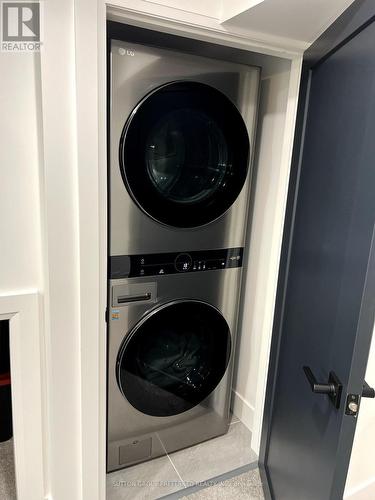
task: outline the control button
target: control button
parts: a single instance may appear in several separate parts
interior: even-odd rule
[[[161,276],[175,273],[175,269],[173,265],[174,264],[167,265],[169,264],[160,264],[158,265],[149,265],[144,268],[140,270],[140,275],[143,276],[154,276],[159,275]]]
[[[186,253],[182,253],[177,256],[175,260],[175,267],[178,272],[184,272],[189,271],[192,265],[192,259],[190,255]]]

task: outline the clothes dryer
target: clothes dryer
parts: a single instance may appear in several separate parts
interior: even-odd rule
[[[111,257],[136,254],[243,247],[250,183],[251,159],[254,147],[254,135],[259,79],[259,68],[152,47],[112,40],[110,52],[109,213],[109,253]]]

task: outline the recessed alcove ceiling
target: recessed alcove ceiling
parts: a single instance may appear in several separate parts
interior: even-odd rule
[[[222,0],[221,23],[225,26],[238,28],[277,37],[290,39],[310,45],[354,0]]]
[[[248,34],[252,39],[268,40],[281,46],[293,46],[297,49],[304,50],[323,33],[328,26],[347,8],[352,4],[354,0],[203,0],[146,0],[146,3],[165,7],[181,13],[181,17],[189,19],[189,13],[201,16],[212,21],[225,30],[238,33]]]

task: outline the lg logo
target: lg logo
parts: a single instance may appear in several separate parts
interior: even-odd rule
[[[135,51],[131,49],[119,48],[118,51],[121,56],[127,55],[126,56],[134,57],[135,55]]]
[[[2,2],[2,51],[31,51],[40,50],[41,35],[40,22],[41,15],[39,2]]]

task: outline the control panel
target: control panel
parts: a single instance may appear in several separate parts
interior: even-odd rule
[[[151,254],[124,256],[114,256],[109,258],[109,275],[110,279],[116,279],[130,277],[155,276],[160,275],[197,272],[209,271],[230,268],[242,267],[243,248],[229,248],[231,249],[169,253]]]

